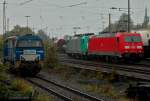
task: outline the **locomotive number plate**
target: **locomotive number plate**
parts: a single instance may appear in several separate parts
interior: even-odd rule
[[[25,50],[24,49],[23,54],[36,54],[36,50]]]

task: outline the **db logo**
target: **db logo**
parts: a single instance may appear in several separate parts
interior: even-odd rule
[[[133,49],[135,49],[135,46],[130,47]]]

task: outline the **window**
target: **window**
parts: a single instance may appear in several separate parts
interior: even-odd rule
[[[126,36],[125,38],[125,42],[132,42],[132,40],[131,36]]]
[[[8,40],[7,43],[7,47],[9,48],[13,48],[14,46],[14,41],[12,40]]]
[[[125,42],[141,42],[141,37],[139,36],[126,36],[125,38]]]
[[[38,40],[20,40],[19,42],[18,40],[17,47],[42,47],[42,42]]]
[[[139,36],[132,36],[133,40],[133,42],[141,42],[141,37]]]

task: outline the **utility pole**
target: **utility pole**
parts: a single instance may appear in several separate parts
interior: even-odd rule
[[[130,26],[131,28],[131,23],[130,19],[131,21],[130,17],[131,19],[130,15],[131,17],[130,10],[131,10],[130,5],[130,0],[128,0],[128,8],[119,8],[113,7],[109,9],[119,9],[119,11],[125,11],[121,9],[128,9],[128,23],[127,27],[129,28],[127,28],[129,33],[131,30]]]
[[[111,33],[111,14],[109,12],[109,33]]]
[[[32,16],[25,16],[27,19],[27,32],[29,32],[28,22],[29,24],[28,20],[30,20],[28,18]]]
[[[4,0],[3,5],[3,36],[5,40],[6,34],[5,36],[6,32],[6,3],[7,5],[6,0]]]
[[[130,28],[131,24],[130,26],[130,0],[128,0],[128,33],[129,33],[131,29]]]
[[[77,33],[77,30],[82,28],[80,27],[73,27],[74,31],[74,35],[78,34]]]
[[[7,28],[6,32],[10,31],[9,30],[9,21],[10,21],[8,17],[7,19],[7,26],[6,30]]]
[[[101,13],[101,18],[102,24],[102,28],[103,32],[104,30],[105,24],[104,26],[105,22],[104,19],[104,15],[105,14]]]

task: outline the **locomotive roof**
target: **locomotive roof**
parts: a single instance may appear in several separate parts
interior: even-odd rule
[[[11,36],[9,37],[8,37],[4,40],[7,41],[5,40],[17,39],[17,36]]]
[[[17,36],[11,36],[6,38],[5,40],[9,40],[13,39],[24,40],[30,39],[35,40],[41,40],[41,39],[38,35],[30,34],[25,34],[27,35]]]
[[[145,29],[147,30],[142,29],[144,30],[132,30],[132,32],[136,32],[141,34],[145,34],[150,33],[150,29]]]
[[[126,35],[135,34],[139,34],[137,33],[133,33],[123,32],[119,32],[117,33],[101,33],[98,35],[92,36],[95,37],[113,37],[122,35]]]
[[[82,34],[77,34],[73,36],[76,37],[87,36],[94,35],[94,33],[86,33]]]
[[[38,35],[30,34],[25,34],[27,35],[20,36],[19,35],[18,40],[31,40],[29,39],[34,40],[41,40],[41,39]]]
[[[7,37],[7,39],[13,39],[18,37],[16,36],[9,36],[11,37]]]

